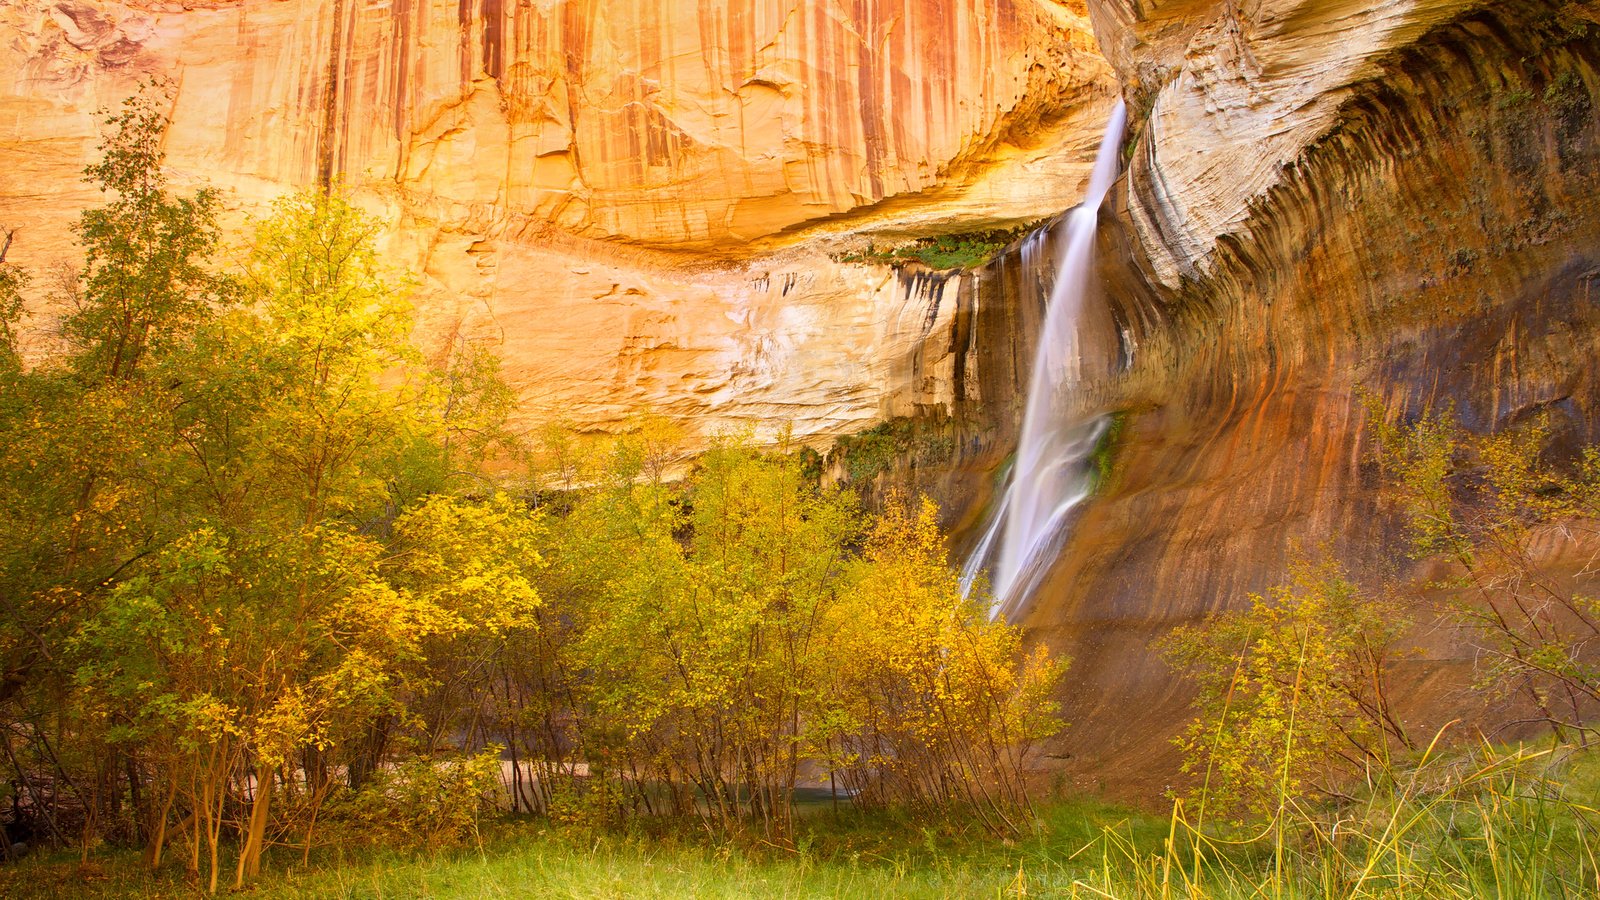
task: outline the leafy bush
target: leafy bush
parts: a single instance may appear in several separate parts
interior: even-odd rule
[[[1121,451],[1130,416],[1128,412],[1118,411],[1110,414],[1110,420],[1105,431],[1097,442],[1091,458],[1096,492],[1107,490],[1115,473],[1118,453]]]
[[[947,807],[958,803],[973,809],[988,828],[1005,835],[1022,830],[1015,812],[1028,809],[1025,760],[1032,744],[1063,729],[1053,697],[1068,663],[1039,646],[1025,652],[1020,628],[990,618],[987,594],[962,595],[959,574],[948,565],[934,504],[893,493],[883,514],[872,524],[850,588],[833,610],[830,697],[824,706],[823,752],[830,765],[866,804]]]
[[[1409,424],[1391,424],[1377,407],[1371,413],[1378,461],[1386,477],[1387,489],[1407,521],[1413,556],[1440,559],[1451,568],[1435,585],[1458,596],[1456,611],[1483,653],[1483,685],[1521,698],[1559,734],[1595,733],[1594,717],[1600,709],[1600,657],[1593,648],[1600,633],[1600,604],[1591,593],[1595,583],[1589,571],[1565,572],[1539,551],[1542,537],[1592,541],[1600,531],[1600,447],[1584,447],[1573,460],[1552,452],[1551,425],[1545,417],[1496,434],[1474,435],[1463,430],[1449,413],[1428,412]]]
[[[357,792],[349,792],[329,802],[325,814],[332,824],[346,828],[346,834],[397,846],[435,850],[460,844],[477,836],[480,816],[495,809],[501,793],[499,747],[494,745],[474,755],[459,754],[437,758],[426,756],[410,757],[379,771],[371,783]]]
[[[839,437],[829,459],[842,460],[847,480],[854,485],[868,482],[892,468],[899,458],[916,465],[934,464],[947,460],[954,451],[955,444],[948,428],[938,422],[899,417],[878,424],[857,434]]]
[[[1335,562],[1292,564],[1290,582],[1262,595],[1251,594],[1249,609],[1214,616],[1201,625],[1178,628],[1158,645],[1167,658],[1197,680],[1196,721],[1175,741],[1184,754],[1183,770],[1198,781],[1190,799],[1204,812],[1206,808],[1242,822],[1250,814],[1276,820],[1290,806],[1316,788],[1332,788],[1340,778],[1363,770],[1370,760],[1386,758],[1388,739],[1403,743],[1408,739],[1390,710],[1386,686],[1386,666],[1393,644],[1407,624],[1395,606],[1363,595]]]

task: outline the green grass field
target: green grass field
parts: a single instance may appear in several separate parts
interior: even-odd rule
[[[1091,801],[1060,801],[1041,807],[1036,830],[1018,841],[998,840],[970,824],[946,822],[927,828],[910,816],[818,811],[808,816],[793,850],[747,838],[721,842],[690,831],[622,835],[529,820],[486,822],[478,843],[438,853],[380,851],[351,846],[322,846],[304,866],[298,852],[280,847],[269,853],[264,878],[241,893],[266,898],[829,897],[879,899],[904,897],[1329,898],[1571,898],[1599,896],[1600,753],[1543,751],[1464,753],[1411,770],[1402,778],[1334,806],[1294,811],[1282,834],[1191,828],[1181,815],[1163,816]],[[150,876],[131,852],[104,851],[83,864],[77,853],[41,854],[0,869],[0,895],[8,898],[203,897],[175,863]]]
[[[262,898],[765,897],[990,897],[1063,893],[1075,878],[1092,877],[1100,861],[1099,838],[1108,828],[1158,849],[1168,824],[1156,817],[1101,804],[1060,803],[1044,808],[1039,833],[1019,842],[999,842],[970,827],[946,824],[925,830],[906,818],[815,815],[793,851],[764,846],[758,841],[715,842],[690,835],[682,838],[595,833],[584,829],[554,829],[537,822],[498,823],[485,828],[482,844],[434,854],[325,849],[301,867],[299,854],[284,849],[269,855],[263,879],[245,893]],[[9,897],[192,897],[202,895],[174,866],[155,877],[145,873],[133,853],[102,853],[82,867],[78,854],[62,853],[0,868],[0,894]]]

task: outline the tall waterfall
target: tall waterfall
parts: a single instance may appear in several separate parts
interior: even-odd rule
[[[1100,146],[1084,202],[1068,214],[1056,274],[1034,360],[1021,433],[1011,476],[991,524],[964,570],[964,588],[969,589],[981,568],[990,564],[995,606],[991,614],[1011,615],[1018,610],[1065,538],[1063,526],[1068,515],[1092,490],[1091,456],[1107,425],[1103,417],[1074,418],[1063,401],[1081,377],[1080,321],[1091,282],[1098,211],[1117,174],[1126,113],[1120,100],[1112,113]],[[1024,257],[1041,252],[1042,233],[1031,236],[1020,249]]]

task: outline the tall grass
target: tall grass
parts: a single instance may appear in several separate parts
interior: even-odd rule
[[[1597,860],[1596,761],[1592,753],[1562,747],[1506,749],[1483,745],[1464,751],[1440,752],[1438,740],[1408,768],[1374,772],[1358,792],[1333,804],[1314,805],[1287,798],[1280,819],[1260,824],[1254,833],[1202,828],[1188,816],[1181,800],[1173,804],[1166,841],[1155,851],[1108,828],[1091,851],[1099,863],[1091,874],[1074,880],[1070,896],[1132,898],[1480,898],[1567,898],[1600,896],[1600,864]]]
[[[794,849],[752,843],[713,843],[675,831],[623,834],[523,820],[490,826],[481,845],[437,853],[332,847],[297,865],[301,854],[269,856],[269,873],[249,892],[259,898],[373,898],[650,897],[826,897],[879,899],[899,897],[1241,898],[1571,898],[1600,896],[1600,863],[1596,863],[1600,754],[1558,745],[1508,748],[1483,745],[1444,750],[1440,740],[1407,765],[1379,769],[1338,802],[1312,803],[1285,797],[1281,817],[1247,828],[1204,822],[1198,810],[1176,800],[1165,817],[1085,800],[1044,804],[1034,832],[1014,842],[996,840],[974,823],[918,821],[906,814],[817,813],[805,818]],[[198,892],[174,866],[149,876],[133,853],[98,855],[85,867],[76,853],[0,866],[0,897],[193,897]]]

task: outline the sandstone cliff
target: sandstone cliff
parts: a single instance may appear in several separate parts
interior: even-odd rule
[[[1183,717],[1187,688],[1148,650],[1151,638],[1281,581],[1291,553],[1330,551],[1370,588],[1428,574],[1404,555],[1395,512],[1381,498],[1359,393],[1368,391],[1395,419],[1449,404],[1471,429],[1490,430],[1549,414],[1566,446],[1600,440],[1600,291],[1600,118],[1600,18],[1593,3],[1128,3],[1095,3],[1101,37],[1143,111],[1118,207],[1103,233],[1109,303],[1133,336],[1134,365],[1082,392],[1084,404],[1127,414],[1114,480],[1084,511],[1028,622],[1037,634],[1076,657],[1068,718],[1093,725],[1060,741],[1052,751],[1087,781],[1115,787],[1166,777],[1176,763],[1166,740]],[[1448,717],[1480,711],[1494,700],[1470,690],[1474,656],[1443,619],[1410,638],[1423,652],[1401,664],[1408,727],[1426,737]]]
[[[97,108],[114,104],[148,74],[174,79],[169,163],[180,184],[215,183],[245,212],[284,190],[338,179],[393,225],[386,243],[396,267],[420,273],[421,338],[436,347],[459,335],[499,343],[528,421],[561,417],[583,428],[612,427],[631,412],[651,406],[701,434],[751,421],[793,420],[800,435],[824,442],[940,390],[901,379],[939,315],[885,272],[834,266],[820,244],[779,251],[812,234],[868,228],[927,231],[1023,221],[1055,213],[1073,201],[1114,80],[1095,48],[1084,9],[1042,0],[878,0],[840,4],[818,0],[595,2],[241,0],[190,3],[21,0],[0,7],[0,225],[19,230],[13,259],[46,267],[71,255],[69,225],[77,209],[94,202],[76,178],[96,145]]]

